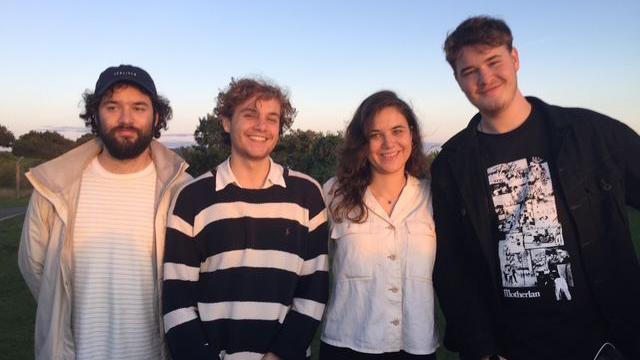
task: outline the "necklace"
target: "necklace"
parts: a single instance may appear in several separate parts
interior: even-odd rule
[[[370,188],[371,191],[375,198],[381,200],[381,201],[386,203],[389,205],[391,205],[396,202],[399,197],[399,194],[393,198],[391,199],[388,198],[380,195],[375,191],[374,192],[373,188]]]
[[[373,187],[371,186],[369,187],[371,192],[374,196],[375,198],[380,200],[383,202],[387,203],[388,205],[392,205],[396,203],[398,201],[400,194],[401,196],[402,190],[406,185],[407,180],[405,176],[404,181],[404,182],[398,193],[390,198],[381,195],[375,191]]]

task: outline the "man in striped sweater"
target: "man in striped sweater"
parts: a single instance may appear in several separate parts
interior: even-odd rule
[[[286,94],[276,86],[254,79],[232,80],[227,91],[219,93],[215,115],[222,119],[225,140],[231,143],[231,157],[220,165],[184,186],[174,200],[168,219],[164,267],[163,307],[166,338],[174,359],[275,360],[296,360],[310,357],[308,347],[320,322],[328,294],[328,274],[326,213],[321,191],[316,181],[304,174],[284,168],[271,160],[270,155],[284,130],[291,126],[295,112]]]

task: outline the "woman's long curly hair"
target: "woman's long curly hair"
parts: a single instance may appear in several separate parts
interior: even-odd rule
[[[375,115],[385,108],[392,107],[398,110],[406,119],[411,132],[412,144],[412,151],[405,165],[405,171],[412,176],[419,178],[425,178],[428,172],[428,160],[423,151],[423,146],[420,129],[416,116],[410,106],[391,91],[385,90],[372,94],[360,104],[346,130],[344,142],[341,149],[336,181],[331,189],[332,199],[328,206],[334,221],[340,222],[346,219],[358,223],[363,223],[367,218],[367,211],[363,199],[367,186],[372,182],[372,175],[371,166],[368,159],[369,151],[369,134]]]

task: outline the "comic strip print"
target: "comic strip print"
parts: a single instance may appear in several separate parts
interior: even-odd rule
[[[504,296],[510,298],[535,298],[546,297],[557,300],[571,300],[570,288],[574,287],[569,254],[563,247],[564,243],[562,229],[558,219],[548,163],[536,157],[491,166],[487,171],[490,188],[497,217],[499,230],[503,237],[499,240],[498,247]]]

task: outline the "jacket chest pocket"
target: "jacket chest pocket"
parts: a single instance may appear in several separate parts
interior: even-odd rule
[[[379,240],[372,231],[372,226],[368,223],[361,224],[345,222],[339,224],[335,224],[331,230],[331,238],[335,239],[334,266],[334,275],[338,281],[343,280],[364,280],[372,278],[378,251],[377,240]]]
[[[406,257],[406,272],[409,277],[431,280],[432,276],[432,272],[435,259],[436,243],[434,224],[426,221],[416,220],[410,220],[406,222],[408,236],[407,240]]]

